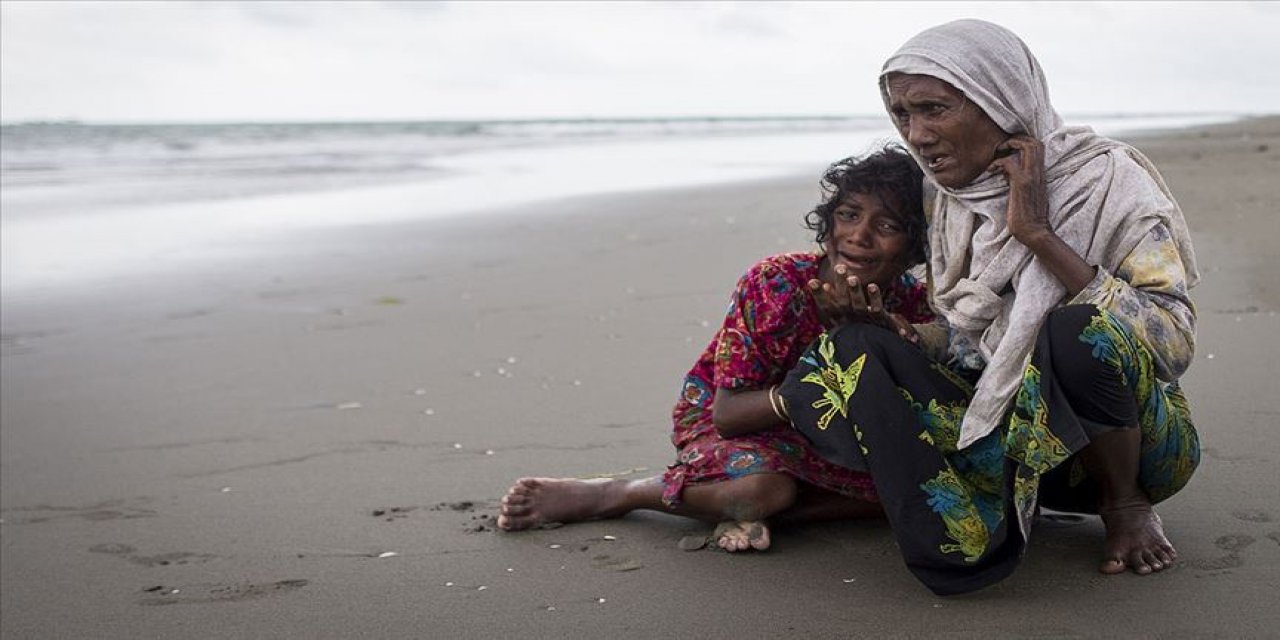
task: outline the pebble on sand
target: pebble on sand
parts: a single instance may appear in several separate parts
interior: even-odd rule
[[[359,402],[347,402],[338,404],[335,408],[339,410],[345,410],[360,409],[363,405]]]

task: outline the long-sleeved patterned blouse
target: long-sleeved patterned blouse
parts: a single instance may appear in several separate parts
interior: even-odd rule
[[[1177,248],[1167,227],[1162,223],[1153,227],[1121,263],[1114,274],[1098,266],[1094,279],[1078,294],[1063,304],[1093,304],[1112,313],[1126,323],[1152,353],[1157,377],[1166,382],[1177,380],[1190,364],[1194,353],[1196,310],[1188,294],[1186,274]],[[949,330],[944,319],[940,317],[930,325],[918,327],[924,347],[937,359],[952,366],[975,370],[983,368],[984,362],[976,346],[963,339],[960,333]]]

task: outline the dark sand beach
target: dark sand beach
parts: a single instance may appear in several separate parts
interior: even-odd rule
[[[1275,363],[1280,362],[1280,255],[1275,212],[1280,209],[1280,117],[1135,138],[1166,177],[1191,223],[1204,281],[1193,293],[1200,313],[1198,360],[1184,380],[1204,445],[1203,464],[1188,488],[1159,509],[1182,561],[1160,575],[1104,577],[1096,572],[1103,526],[1093,517],[1043,522],[1022,567],[1011,579],[977,594],[948,599],[933,596],[905,570],[884,522],[849,522],[778,529],[767,554],[678,549],[682,537],[708,535],[711,526],[658,513],[512,534],[494,531],[497,500],[517,476],[654,475],[672,461],[669,414],[684,373],[715,330],[735,279],[763,255],[809,247],[801,216],[816,202],[819,161],[812,175],[731,185],[585,197],[465,218],[300,231],[263,249],[274,257],[201,271],[120,277],[94,286],[4,293],[0,420],[0,633],[5,638],[220,638],[1085,637],[1275,637],[1280,627],[1280,437]]]

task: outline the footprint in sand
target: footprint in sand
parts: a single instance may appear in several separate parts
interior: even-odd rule
[[[1249,522],[1264,523],[1272,522],[1272,516],[1268,513],[1264,511],[1255,509],[1240,509],[1232,512],[1232,516],[1240,520]]]
[[[1236,555],[1233,554],[1214,559],[1200,559],[1192,560],[1189,564],[1194,568],[1207,571],[1215,571],[1236,568],[1243,565],[1243,561]]]
[[[1227,552],[1227,555],[1214,559],[1201,559],[1193,560],[1189,564],[1197,569],[1211,571],[1223,570],[1240,567],[1245,564],[1238,553],[1254,543],[1256,539],[1251,536],[1236,533],[1221,536],[1215,540],[1215,546]]]
[[[390,507],[373,509],[370,513],[371,516],[383,519],[388,522],[391,522],[400,519],[407,518],[409,513],[417,509],[419,507],[410,506],[408,507]]]
[[[496,501],[482,501],[464,500],[452,502],[442,502],[430,507],[430,511],[451,511],[461,513],[472,513],[470,519],[463,524],[464,533],[472,533],[492,532],[496,530],[496,514],[474,514],[478,509],[496,510]]]
[[[136,548],[126,544],[120,543],[103,543],[91,547],[87,550],[94,553],[111,554],[129,554],[134,552]]]
[[[492,514],[474,513],[479,509],[493,506],[479,501],[464,500],[460,501],[438,503],[425,509],[432,511],[442,511],[455,512],[461,514],[473,514],[462,524],[463,532],[468,533],[476,533],[489,532],[496,530],[496,515]],[[369,511],[370,516],[390,522],[408,518],[411,513],[423,507],[413,506],[378,507]]]
[[[19,513],[25,514],[8,522],[12,524],[40,524],[59,519],[76,518],[94,522],[124,519],[132,519],[153,517],[157,515],[155,510],[130,505],[124,500],[111,500],[96,504],[78,507],[73,506],[39,505],[0,509],[0,513],[6,514],[6,518],[11,514]],[[131,500],[136,504],[150,502],[147,498]]]
[[[1229,534],[1220,537],[1215,540],[1215,546],[1232,553],[1235,553],[1253,544],[1256,540],[1251,536],[1240,534]]]
[[[88,550],[93,553],[116,555],[135,564],[150,567],[203,563],[218,557],[212,554],[203,554],[183,552],[172,552],[149,556],[135,555],[136,548],[130,545],[119,543],[104,543],[92,546]]]
[[[137,604],[148,606],[158,606],[178,604],[195,604],[225,602],[236,602],[257,599],[295,591],[308,585],[310,581],[303,579],[292,579],[268,583],[210,584],[197,584],[173,586],[159,585],[142,589]]]
[[[596,569],[607,570],[617,572],[625,572],[637,570],[643,568],[643,564],[638,560],[628,557],[616,557],[605,554],[594,556],[591,561],[591,566]]]

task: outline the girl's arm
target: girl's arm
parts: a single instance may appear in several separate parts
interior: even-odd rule
[[[787,422],[781,418],[787,414],[775,387],[771,387],[764,389],[717,389],[712,408],[713,421],[721,437],[730,437],[752,433],[778,426]]]
[[[747,271],[739,281],[717,339],[713,384],[716,388],[711,408],[712,421],[720,435],[727,437],[749,434],[786,425],[785,412],[775,386],[793,365],[808,342],[799,341],[813,332],[796,330],[801,324],[814,322],[796,313],[813,313],[812,302],[805,288],[802,274],[812,269],[814,256],[807,254],[783,254],[763,259]],[[775,389],[771,404],[770,389]]]

